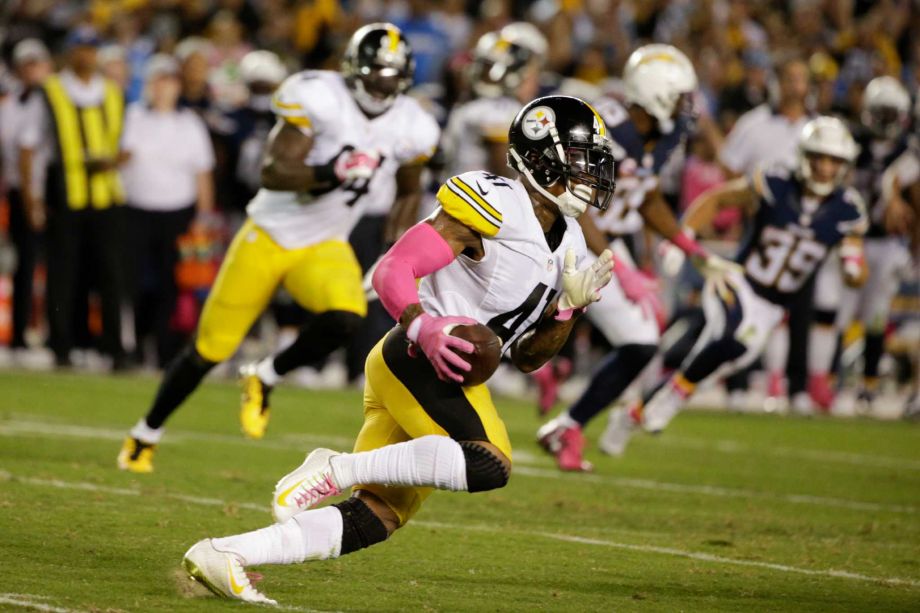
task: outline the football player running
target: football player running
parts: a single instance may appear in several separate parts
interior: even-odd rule
[[[871,80],[865,90],[860,124],[854,130],[860,150],[854,165],[853,185],[860,193],[868,208],[870,226],[865,238],[865,258],[871,273],[865,285],[859,288],[844,288],[838,271],[825,266],[818,272],[815,319],[822,327],[812,330],[809,352],[812,397],[823,409],[830,409],[834,396],[829,380],[829,372],[833,363],[838,336],[856,319],[862,323],[865,331],[862,383],[857,395],[857,411],[870,412],[878,387],[879,363],[883,353],[885,332],[892,301],[897,293],[901,274],[910,266],[910,255],[905,237],[894,228],[886,227],[885,216],[895,195],[891,185],[885,185],[883,179],[886,170],[909,149],[910,96],[902,84],[894,77],[884,76]]]
[[[722,377],[746,367],[762,352],[773,329],[783,321],[786,303],[806,284],[833,248],[840,245],[843,278],[852,287],[864,283],[868,271],[862,253],[862,236],[869,225],[859,193],[842,183],[857,154],[857,146],[846,126],[837,118],[819,117],[804,125],[799,145],[799,166],[793,175],[784,170],[754,173],[705,192],[691,205],[685,216],[685,226],[692,232],[707,232],[716,213],[727,207],[742,206],[752,225],[748,240],[742,246],[734,269],[720,279],[707,278],[702,298],[706,324],[693,349],[679,370],[616,422],[609,443],[613,453],[622,453],[635,427],[640,424],[649,432],[658,433],[671,421],[701,381],[711,376]]]
[[[236,235],[205,305],[194,342],[168,367],[150,410],[131,431],[118,457],[118,467],[135,472],[151,472],[154,449],[162,436],[164,422],[177,409],[213,366],[231,357],[280,284],[313,316],[290,347],[242,370],[244,390],[241,417],[243,433],[252,439],[263,436],[269,417],[269,392],[282,377],[296,367],[322,358],[345,343],[367,312],[361,270],[346,237],[368,200],[377,199],[395,202],[391,214],[407,227],[414,222],[419,200],[422,163],[432,154],[440,134],[436,122],[413,99],[403,94],[411,84],[414,64],[411,49],[399,29],[387,23],[365,25],[353,35],[346,50],[341,71],[303,71],[288,78],[275,93],[271,106],[278,119],[267,143],[262,172],[262,187],[247,207],[248,220]]]
[[[519,22],[510,24],[498,31],[485,33],[475,45],[469,73],[471,88],[475,98],[452,109],[443,137],[442,148],[446,156],[446,172],[448,177],[483,168],[493,174],[509,176],[506,160],[508,139],[508,127],[523,105],[536,97],[547,46],[546,40],[536,27],[529,23]]]
[[[383,304],[399,324],[380,341],[367,359],[363,425],[351,454],[315,449],[302,465],[279,481],[272,500],[275,525],[248,533],[199,541],[186,553],[183,564],[190,574],[219,595],[255,602],[272,602],[252,586],[245,567],[335,558],[381,542],[409,521],[433,489],[478,492],[504,487],[511,472],[511,451],[507,433],[485,385],[461,386],[461,375],[471,367],[455,351],[470,352],[473,345],[448,333],[453,325],[477,322],[488,325],[498,336],[515,366],[526,372],[538,368],[562,346],[580,312],[597,299],[613,272],[610,252],[588,263],[584,238],[576,220],[589,206],[604,209],[612,196],[614,164],[604,122],[592,107],[577,98],[550,95],[527,104],[516,117],[509,130],[509,163],[521,176],[513,181],[480,170],[450,178],[437,193],[438,207],[430,218],[409,229],[379,263],[372,280]],[[313,510],[321,501],[353,487],[353,496],[341,503]]]
[[[639,48],[631,54],[624,69],[623,79],[626,107],[607,97],[597,105],[608,126],[617,162],[617,190],[609,210],[592,212],[581,219],[589,249],[597,255],[610,246],[615,258],[615,280],[605,288],[603,305],[590,311],[588,317],[614,347],[595,372],[586,390],[573,406],[541,427],[536,434],[540,444],[555,456],[560,469],[576,471],[592,469],[583,458],[585,441],[581,429],[621,395],[640,374],[656,353],[660,334],[656,314],[657,304],[653,284],[635,268],[623,238],[638,232],[646,225],[694,257],[708,274],[725,269],[728,263],[703,251],[690,234],[683,233],[659,189],[659,173],[682,147],[692,126],[689,97],[698,85],[691,61],[680,51],[671,45],[653,44]]]

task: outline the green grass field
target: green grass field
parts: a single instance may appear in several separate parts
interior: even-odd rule
[[[289,610],[354,611],[920,611],[920,428],[913,424],[700,413],[682,415],[663,436],[638,438],[624,459],[604,458],[592,449],[593,475],[560,475],[532,441],[538,422],[531,406],[503,400],[499,403],[515,446],[515,470],[508,488],[482,495],[435,493],[413,522],[385,544],[337,560],[284,567],[263,567],[262,590]],[[219,600],[195,587],[179,570],[181,555],[195,540],[258,528],[270,522],[269,502],[274,483],[316,445],[347,449],[361,422],[360,394],[353,392],[313,392],[284,388],[274,392],[274,421],[264,442],[245,441],[238,433],[235,386],[208,382],[172,422],[156,459],[157,473],[143,477],[117,472],[114,461],[124,434],[144,410],[155,387],[154,379],[3,373],[0,380],[0,610],[89,611],[212,611],[248,606]]]

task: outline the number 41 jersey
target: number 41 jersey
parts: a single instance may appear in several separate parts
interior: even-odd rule
[[[565,252],[574,248],[579,268],[584,265],[587,252],[584,238],[577,220],[560,215],[552,229],[545,235],[536,216],[529,196],[520,182],[480,171],[473,171],[450,178],[439,190],[437,197],[440,209],[481,234],[484,256],[478,261],[462,254],[447,266],[424,278],[418,288],[423,309],[439,316],[467,316],[489,326],[503,340],[503,351],[507,351],[515,340],[538,321],[548,306],[560,293]]]
[[[861,197],[851,188],[839,187],[823,199],[805,197],[800,181],[785,170],[776,170],[765,173],[755,172],[750,180],[754,190],[759,194],[759,206],[747,238],[736,260],[744,266],[746,276],[757,293],[773,303],[784,305],[811,277],[830,251],[847,236],[862,236],[868,228],[868,221]]]
[[[300,248],[335,238],[345,239],[361,214],[386,214],[392,205],[396,192],[395,175],[400,166],[430,157],[438,142],[440,131],[434,119],[412,98],[401,94],[389,109],[377,117],[369,118],[359,108],[340,73],[329,71],[304,71],[287,78],[275,93],[271,107],[277,117],[291,124],[314,139],[313,146],[303,163],[310,166],[327,164],[346,148],[368,151],[375,150],[380,154],[380,164],[371,178],[347,182],[323,193],[260,189],[247,208],[248,215],[279,244],[286,249]]]

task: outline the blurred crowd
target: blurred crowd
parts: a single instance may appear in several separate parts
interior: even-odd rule
[[[337,69],[343,47],[358,25],[387,20],[403,29],[417,58],[413,92],[444,126],[454,105],[470,97],[468,78],[472,48],[481,35],[521,19],[537,26],[548,42],[540,89],[592,98],[616,94],[624,62],[634,48],[650,41],[674,44],[691,58],[699,77],[697,135],[688,143],[686,158],[662,181],[676,211],[686,207],[698,193],[771,158],[771,138],[744,132],[738,120],[760,106],[794,126],[809,113],[834,114],[858,124],[867,83],[884,74],[899,80],[915,100],[920,82],[920,12],[915,0],[443,0],[9,0],[0,7],[0,97],[0,133],[9,243],[0,262],[0,308],[10,315],[0,325],[0,339],[25,355],[34,347],[49,346],[58,366],[68,366],[99,350],[113,369],[165,364],[194,330],[198,310],[214,277],[227,238],[241,222],[245,205],[258,188],[261,146],[274,122],[268,103],[272,92],[287,75],[305,68]],[[122,126],[103,113],[99,139],[113,142],[95,147],[91,134],[77,133],[95,153],[85,164],[96,164],[83,203],[75,201],[67,169],[66,128],[49,118],[48,78],[58,78],[65,88],[71,74],[103,77],[97,91],[83,92],[107,101],[109,84],[116,86],[125,106]],[[695,282],[670,288],[672,314],[684,307]],[[737,216],[720,219],[724,242],[736,241],[741,233]],[[299,320],[281,297],[273,318],[282,327]],[[429,179],[433,190],[441,176],[436,155]],[[66,191],[45,171],[60,166]],[[93,211],[92,217],[61,214],[83,207]],[[655,256],[649,251],[638,263],[650,267]],[[916,316],[916,296],[903,309]],[[592,343],[586,329],[575,342]]]

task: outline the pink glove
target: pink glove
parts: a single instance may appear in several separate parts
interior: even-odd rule
[[[648,295],[654,293],[657,284],[642,273],[614,255],[614,272],[627,299],[633,302],[638,303],[645,301]]]
[[[379,165],[380,159],[379,153],[375,151],[369,151],[349,150],[344,152],[336,158],[333,169],[336,176],[341,182],[371,178]]]
[[[449,334],[450,329],[457,325],[469,325],[479,323],[471,318],[454,316],[437,317],[423,312],[413,320],[407,330],[407,338],[419,346],[432,364],[439,378],[443,381],[454,381],[461,384],[464,378],[451,369],[451,365],[464,372],[471,371],[471,366],[453,350],[471,354],[475,348],[473,344],[467,341]],[[410,346],[409,353],[414,356],[413,346]]]
[[[614,271],[625,296],[628,300],[641,307],[647,318],[653,318],[661,327],[663,316],[663,307],[657,295],[657,281],[649,275],[631,266],[614,255],[615,266]]]

